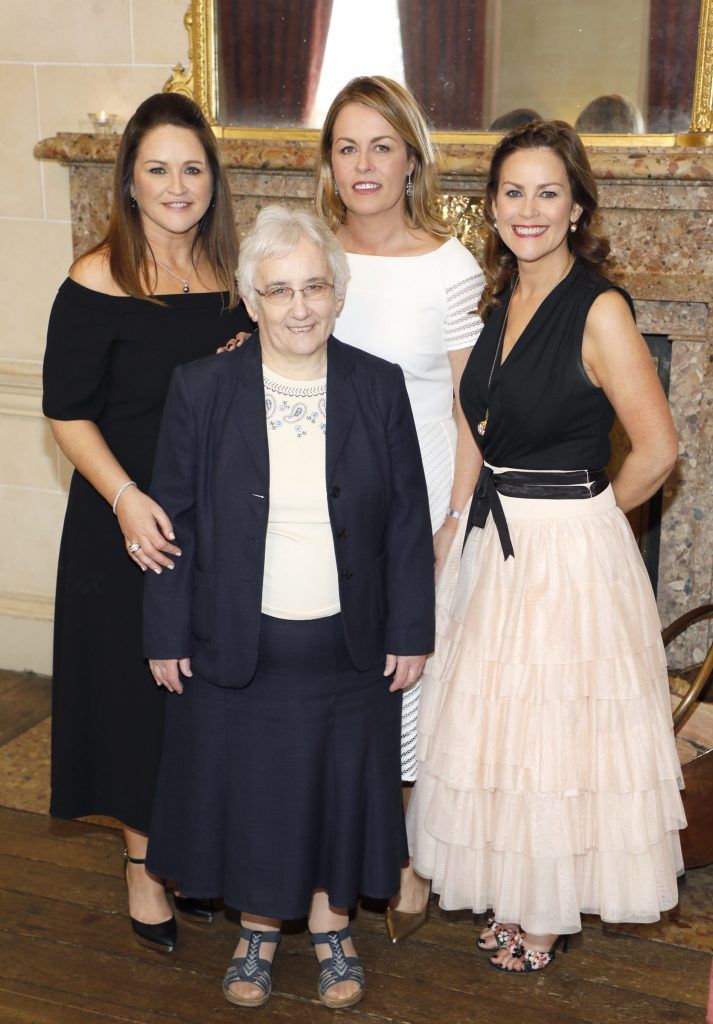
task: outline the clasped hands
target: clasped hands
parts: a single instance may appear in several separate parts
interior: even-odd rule
[[[419,679],[422,673],[426,659],[426,655],[399,655],[387,654],[383,676],[394,676],[388,690],[392,692],[409,687]],[[156,684],[178,694],[183,693],[183,684],[180,677],[192,677],[190,657],[180,659],[149,659],[148,663]]]

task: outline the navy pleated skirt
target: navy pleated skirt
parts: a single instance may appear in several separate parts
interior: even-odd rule
[[[400,739],[401,693],[390,693],[381,667],[357,673],[348,657],[340,615],[316,620],[292,621],[262,616],[257,673],[248,687],[241,689],[218,688],[196,675],[184,681],[184,694],[168,696],[163,751],[148,850],[148,868],[157,875],[175,880],[182,894],[197,897],[223,897],[226,903],[247,913],[289,920],[306,916],[314,889],[325,889],[333,906],[352,907],[360,895],[389,900],[399,889],[400,865],[407,855],[400,782]]]

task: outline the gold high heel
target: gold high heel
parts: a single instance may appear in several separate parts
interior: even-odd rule
[[[430,899],[421,911],[411,913],[399,911],[388,906],[386,910],[385,917],[387,932],[392,943],[395,944],[409,936],[421,927],[429,918]]]
[[[388,905],[385,914],[386,929],[391,942],[395,944],[411,935],[427,922],[429,917],[430,907],[431,888],[429,884],[426,901],[421,910],[416,912],[409,912],[401,911]]]

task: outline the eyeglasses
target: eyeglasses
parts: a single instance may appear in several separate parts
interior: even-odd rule
[[[272,305],[285,307],[293,303],[296,293],[301,293],[306,304],[325,300],[334,288],[334,284],[323,281],[316,281],[298,289],[282,285],[269,286],[265,291],[255,290],[257,294],[264,298]]]

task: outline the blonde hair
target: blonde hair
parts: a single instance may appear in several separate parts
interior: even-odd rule
[[[260,263],[266,259],[281,258],[289,255],[304,238],[317,246],[324,255],[333,277],[334,291],[338,297],[345,290],[349,274],[347,258],[335,236],[315,214],[307,210],[296,210],[271,204],[260,211],[251,230],[241,243],[238,271],[238,282],[240,293],[250,306],[255,307],[257,298],[254,283],[255,274]]]
[[[335,233],[347,217],[347,209],[335,189],[331,158],[335,120],[341,110],[350,103],[360,103],[382,115],[403,140],[415,166],[412,175],[413,196],[404,195],[404,211],[407,220],[412,227],[421,229],[438,238],[450,237],[452,232],[439,215],[436,158],[424,112],[413,95],[396,81],[383,76],[354,78],[338,93],[328,110],[319,140],[317,163],[316,205],[318,213]]]

